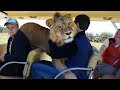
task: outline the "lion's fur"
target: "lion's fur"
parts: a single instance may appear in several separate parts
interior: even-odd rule
[[[76,34],[76,26],[74,22],[72,20],[70,16],[71,15],[65,15],[63,16],[62,14],[63,21],[65,18],[65,24],[59,22],[61,22],[61,21],[56,19],[60,16],[61,16],[60,14],[55,16],[51,19],[46,20],[46,24],[51,28],[49,29],[44,27],[38,24],[31,22],[23,24],[20,28],[21,32],[22,30],[24,34],[29,38],[31,45],[33,48],[33,49],[39,47],[39,48],[43,48],[47,54],[49,50],[48,40],[49,38],[59,46],[63,45],[64,44],[64,40],[60,38],[62,37],[58,35],[55,34],[58,33],[62,35],[62,34],[58,32],[63,30],[58,29],[61,28],[58,26],[61,26],[65,28],[66,27],[68,27],[67,23],[68,24],[69,22],[73,22],[70,24],[72,24],[71,26],[72,30],[74,30]],[[66,66],[64,64],[64,60],[62,59],[58,60],[55,61],[61,61],[61,63],[65,68]],[[59,65],[56,64],[56,65],[59,70],[59,66],[58,68]],[[53,63],[55,60],[56,59],[53,59]],[[56,27],[57,29],[57,30],[55,29]],[[72,78],[74,77],[69,77]],[[67,21],[66,19],[67,17]],[[64,32],[65,34],[65,31]]]
[[[75,36],[77,32],[77,26],[73,21],[70,15],[71,14],[61,15],[60,13],[56,13],[52,19],[50,19],[46,20],[46,23],[47,25],[50,29],[50,36],[49,36],[51,40],[55,43],[56,43],[56,44],[58,47],[64,45],[66,43],[68,43],[72,41]],[[53,59],[53,66],[60,71],[65,70],[67,68],[64,63],[65,59],[58,59],[60,60]],[[76,79],[77,77],[70,71],[66,78]],[[68,38],[69,37],[71,38]]]
[[[54,23],[55,23],[52,27],[52,29],[50,26],[50,29],[44,27],[36,23],[31,22],[23,24],[20,28],[21,32],[22,30],[23,32],[28,38],[30,42],[33,49],[37,48],[40,47],[38,48],[43,48],[47,54],[49,52],[49,48],[48,41],[49,38],[59,46],[60,46],[64,44],[64,40],[63,39],[62,40],[60,36],[64,34],[63,33],[67,32],[68,31],[70,30],[67,30],[60,33],[59,32],[59,29],[58,28],[60,28],[59,25],[60,25],[60,21],[58,19],[57,21],[57,16],[54,17],[55,21]],[[61,26],[64,26],[61,28],[67,29],[67,28],[69,25],[67,24],[71,23],[71,26],[69,26],[73,29],[71,30],[74,30],[74,34],[76,34],[76,28],[77,28],[75,24],[74,24],[72,20],[69,16],[70,15],[63,15],[65,16],[61,16],[63,20],[65,20],[64,24],[62,23],[61,22]],[[46,22],[48,26],[48,19]],[[62,62],[61,64],[64,66],[65,66]],[[49,22],[50,25],[49,26],[52,24]],[[56,29],[54,28],[57,28],[57,30],[56,32]],[[61,29],[60,31],[62,31]],[[57,35],[55,34],[57,33]],[[58,36],[58,32],[59,34]],[[58,66],[57,64],[56,66]],[[54,60],[53,61],[54,63]],[[62,61],[63,63],[63,60]]]
[[[38,48],[36,47],[43,48],[47,54],[49,51],[48,38],[49,40],[49,29],[42,26],[36,23],[30,22],[28,23],[23,24],[20,28],[21,32],[22,30],[23,32],[28,38],[30,42],[33,49]]]
[[[59,46],[63,46],[61,45],[65,44],[65,40],[68,39],[68,35],[65,33],[67,33],[71,32],[70,37],[74,37],[76,35],[77,31],[77,26],[73,21],[70,15],[69,14],[63,15],[59,14],[61,13],[56,13],[52,19],[48,19],[46,22],[46,23],[50,29],[50,39],[54,42]]]

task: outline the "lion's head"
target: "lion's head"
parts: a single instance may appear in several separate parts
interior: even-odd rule
[[[51,19],[46,20],[46,24],[50,29],[50,39],[54,42],[59,46],[61,46],[66,43],[68,43],[72,41],[77,32],[77,27],[73,20],[72,19],[70,14],[62,15],[59,13],[55,13],[54,17]]]

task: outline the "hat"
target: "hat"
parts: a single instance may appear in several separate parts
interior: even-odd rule
[[[18,26],[18,24],[17,20],[13,18],[9,18],[4,25],[4,26],[9,23],[12,24],[17,24]]]

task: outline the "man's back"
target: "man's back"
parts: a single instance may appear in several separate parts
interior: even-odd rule
[[[86,36],[84,31],[79,33],[78,34],[75,39],[75,43],[76,43],[78,49],[77,50],[76,55],[70,57],[66,62],[66,64],[68,68],[73,67],[85,67],[83,68],[87,67],[89,60],[90,57],[92,52],[92,48],[90,43],[87,37]],[[76,74],[77,74],[78,78],[87,78],[86,75],[82,75],[84,76],[82,77],[80,72],[76,71],[72,71]],[[85,74],[85,73],[86,72],[82,73]]]

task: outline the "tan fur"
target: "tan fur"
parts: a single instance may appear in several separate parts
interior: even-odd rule
[[[29,23],[27,23],[21,26],[20,29],[21,31],[23,31],[23,32],[28,38],[30,40],[31,46],[33,47],[33,49],[39,47],[39,48],[43,48],[47,54],[49,51],[48,39],[50,38],[52,41],[55,42],[58,46],[62,46],[65,43],[65,40],[64,39],[67,39],[67,35],[64,34],[68,32],[71,31],[72,33],[71,37],[74,37],[77,31],[77,27],[76,24],[72,21],[72,19],[68,13],[67,15],[60,15],[60,14],[56,14],[54,15],[53,19],[50,19],[46,21],[46,23],[50,27],[50,30],[48,28],[46,28],[35,23],[29,22]],[[61,63],[61,59],[60,60],[55,60],[55,61],[58,61],[58,63],[60,62],[63,67],[67,67],[64,65],[64,63]],[[57,67],[57,69],[59,69],[59,67],[58,66],[61,66],[57,64],[57,62],[55,62],[55,67]],[[69,78],[74,78],[74,77],[71,77],[71,75],[74,76],[74,75],[72,75],[73,73],[70,75],[70,77]],[[62,21],[64,21],[63,23]],[[63,29],[61,30],[61,28]],[[50,36],[49,33],[50,33]],[[62,61],[63,62],[64,60]],[[63,38],[63,37],[65,37]],[[62,22],[62,23],[61,23]],[[54,60],[53,60],[54,61]]]
[[[71,32],[71,34],[72,32],[71,37],[74,37],[76,35],[77,31],[77,26],[76,25],[72,20],[71,16],[69,14],[65,15],[61,15],[60,13],[56,13],[52,19],[50,19],[46,20],[46,23],[49,28],[50,26],[50,39],[54,42],[59,46],[63,46],[61,45],[65,44],[65,39],[68,39],[68,35],[66,35],[66,33]]]
[[[23,24],[20,28],[21,32],[22,30],[23,32],[29,39],[33,49],[38,48],[36,47],[43,48],[47,54],[49,51],[48,38],[49,40],[49,29],[39,25],[39,24],[34,23],[30,22],[28,23]]]
[[[50,26],[50,36],[49,36],[52,41],[56,43],[58,47],[64,45],[69,36],[72,38],[74,38],[75,34],[76,36],[77,31],[77,27],[75,23],[73,22],[71,17],[70,14],[62,15],[60,13],[56,13],[52,19],[50,19],[46,20],[46,24],[49,28]],[[53,59],[53,63],[54,67],[60,71],[62,71],[66,69],[67,69],[67,68],[64,63],[65,59],[58,59],[60,60],[56,59]],[[77,77],[70,71],[64,74],[64,75],[66,79],[77,79]],[[68,33],[71,32],[71,34],[69,35],[66,34]],[[68,41],[67,43],[69,43]]]

